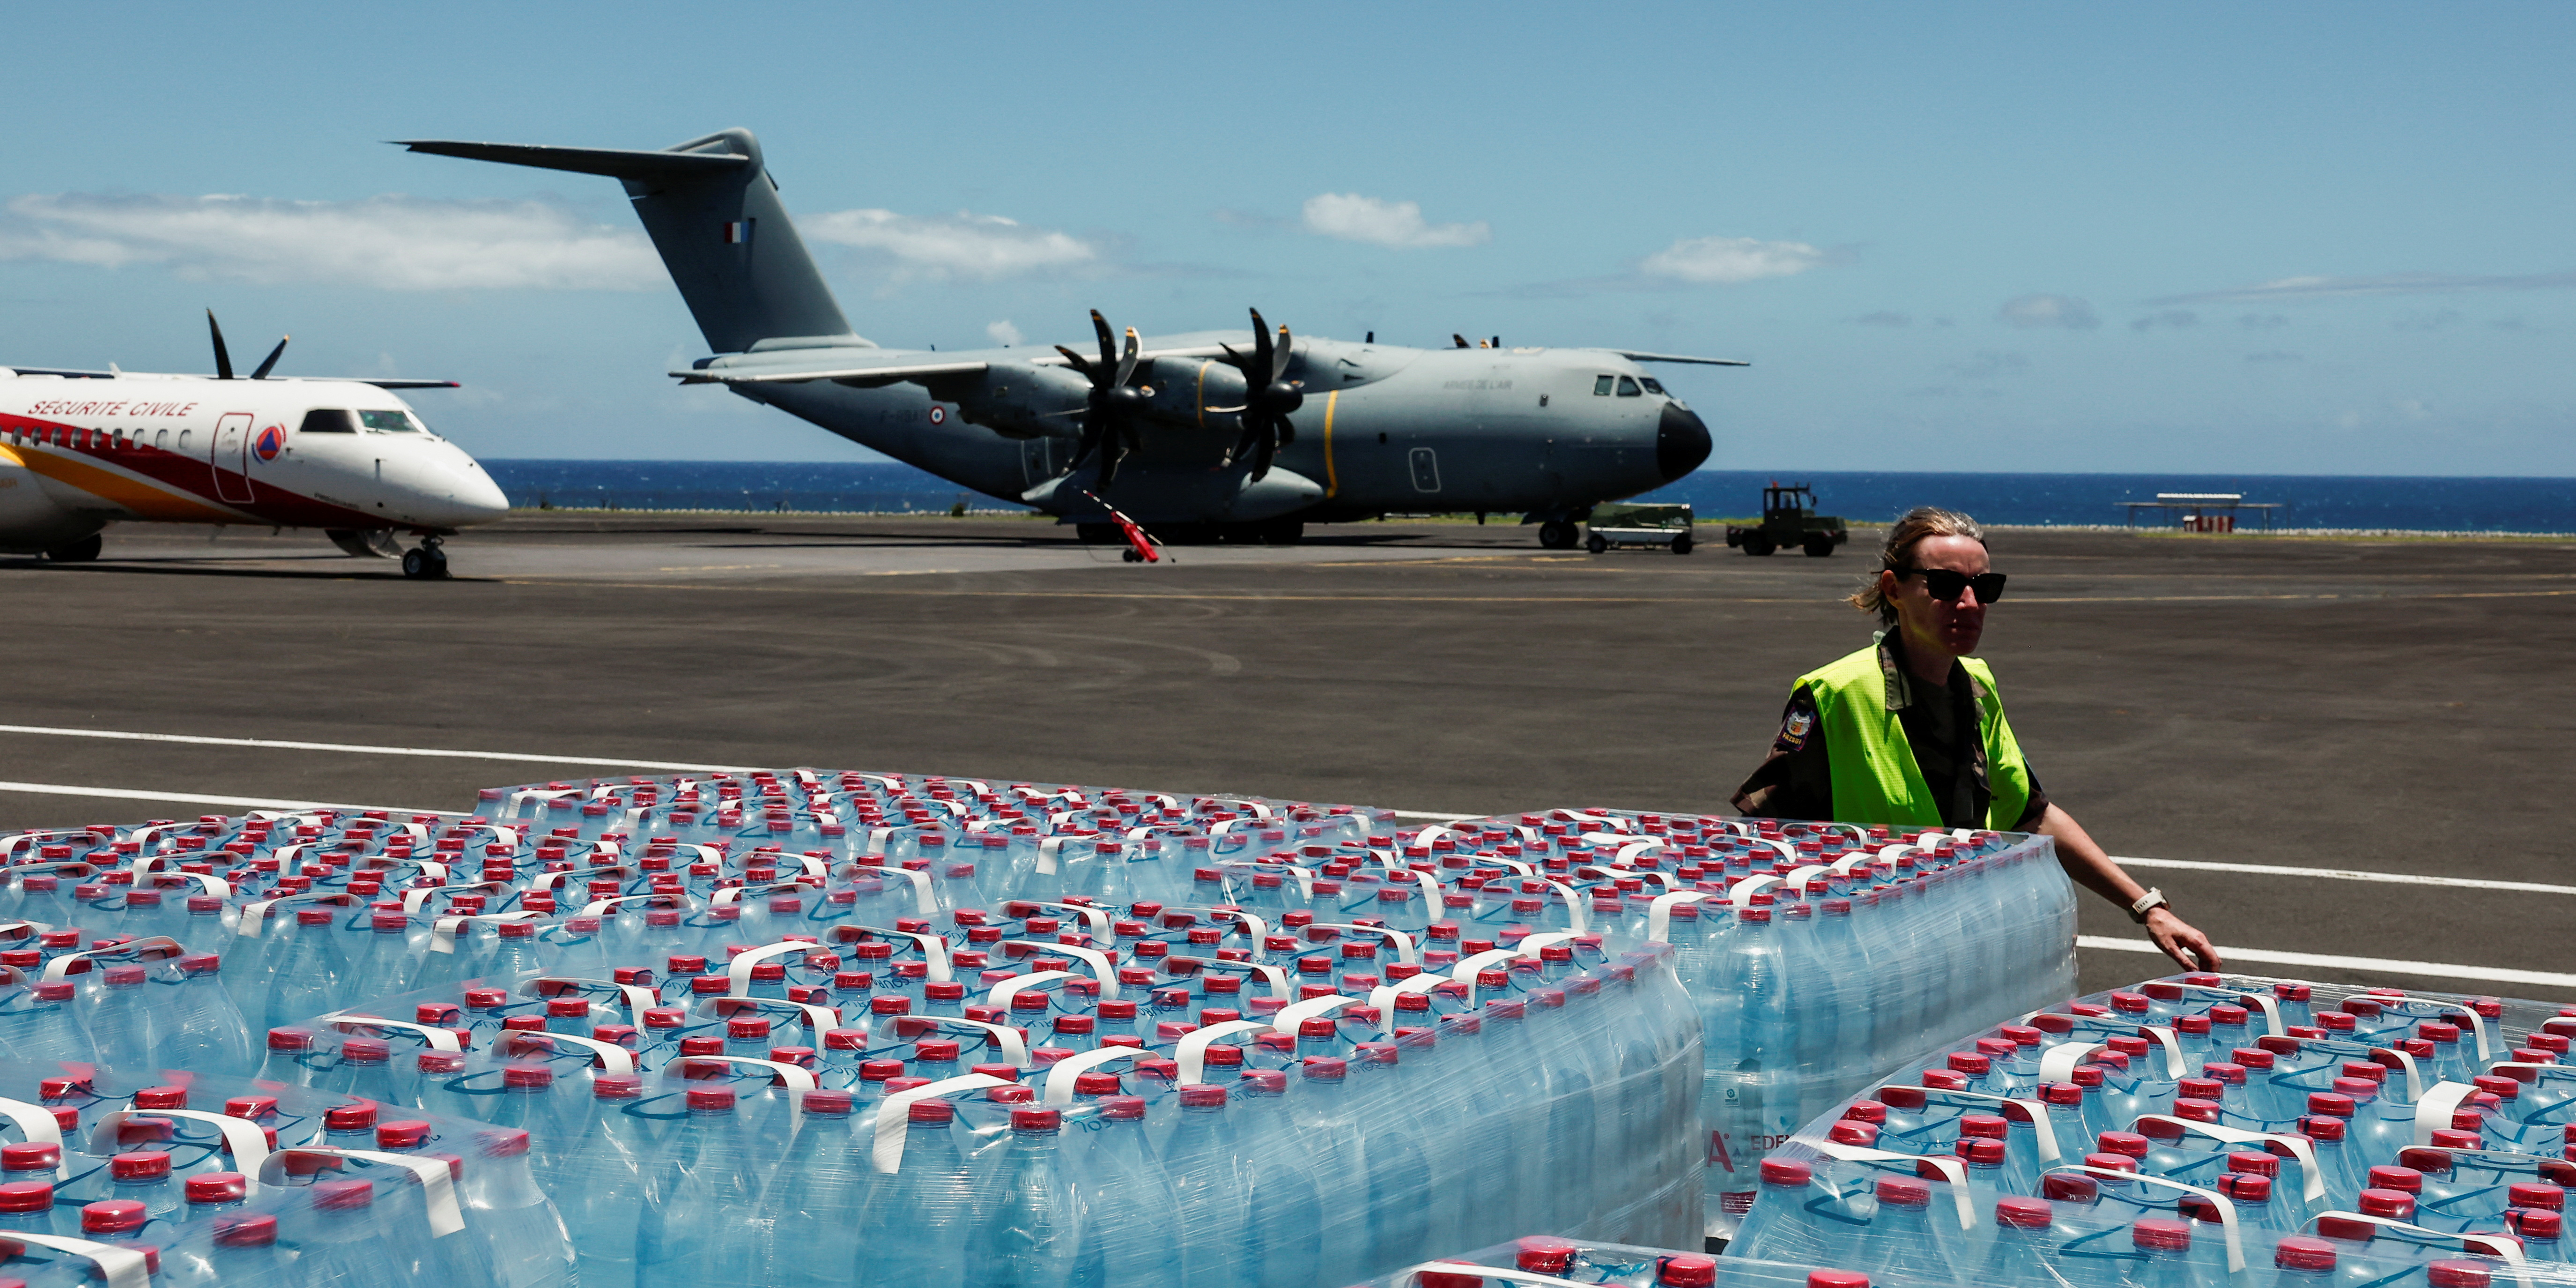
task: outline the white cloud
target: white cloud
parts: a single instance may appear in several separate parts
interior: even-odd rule
[[[798,225],[806,239],[875,251],[893,259],[901,273],[934,277],[961,277],[988,280],[1079,268],[1095,264],[1101,257],[1095,246],[1064,233],[1025,226],[1007,218],[962,212],[953,215],[909,216],[882,209],[854,209],[801,218]]]
[[[1643,260],[1638,267],[1645,274],[1698,284],[1727,284],[1799,274],[1825,262],[1825,252],[1804,242],[1764,241],[1748,237],[1713,236],[1680,240]]]
[[[2048,294],[2033,294],[2015,298],[2002,305],[1997,312],[1999,320],[2020,328],[2056,327],[2079,330],[2093,329],[2099,326],[2099,319],[2088,302],[2079,298]]]
[[[1447,248],[1480,245],[1490,240],[1491,229],[1487,222],[1427,224],[1418,202],[1392,202],[1358,194],[1323,193],[1309,199],[1303,205],[1304,225],[1309,232],[1340,239],[1400,249]]]
[[[1006,347],[1013,347],[1022,344],[1024,340],[1022,332],[1010,320],[1001,320],[989,324],[985,329],[988,336],[996,343]]]
[[[513,289],[637,290],[658,288],[668,281],[641,232],[587,222],[566,207],[540,202],[438,200],[389,195],[339,203],[230,196],[113,196],[54,194],[20,196],[0,208],[0,259],[37,259],[114,268],[158,264],[188,279],[350,285],[396,290]]]
[[[2576,271],[2505,275],[2480,275],[2426,272],[2404,272],[2370,275],[2340,276],[2314,275],[2283,278],[2250,286],[2167,297],[2149,303],[2241,302],[2274,299],[2311,299],[2375,295],[2545,290],[2576,288]]]

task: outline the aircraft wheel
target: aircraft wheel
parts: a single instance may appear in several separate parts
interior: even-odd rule
[[[1609,544],[1605,538],[1596,533],[1589,536],[1586,542],[1586,547],[1590,554],[1598,555],[1606,552]]]
[[[404,552],[401,562],[403,574],[407,579],[422,580],[446,579],[449,574],[447,557],[436,546],[425,545]]]
[[[1803,544],[1804,553],[1809,557],[1816,558],[1829,557],[1834,553],[1835,545],[1829,536],[1810,536]]]
[[[1694,541],[1687,533],[1676,537],[1672,544],[1673,552],[1678,555],[1687,555],[1691,553],[1694,547]]]
[[[1542,547],[1548,549],[1571,549],[1577,544],[1578,536],[1575,524],[1562,521],[1550,521],[1539,524],[1539,537]]]
[[[97,559],[103,548],[103,540],[100,534],[94,533],[79,540],[45,551],[44,556],[48,561],[68,563],[88,562]]]
[[[1748,534],[1741,542],[1742,550],[1749,556],[1768,556],[1775,552],[1776,546],[1769,537],[1758,534]]]

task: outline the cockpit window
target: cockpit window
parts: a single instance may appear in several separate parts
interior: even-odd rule
[[[371,430],[390,432],[415,432],[417,428],[403,411],[387,411],[361,410],[357,414],[364,426]]]
[[[1593,392],[1597,396],[1607,396],[1611,394],[1613,386],[1613,377],[1609,375],[1597,375]]]
[[[352,413],[344,409],[317,408],[308,412],[300,427],[301,433],[356,433],[356,425]]]
[[[1641,396],[1641,390],[1637,382],[1633,378],[1623,375],[1618,378],[1617,385],[1617,396],[1624,397]]]
[[[1650,377],[1640,378],[1640,382],[1648,393],[1658,395],[1665,395],[1666,391],[1656,379]]]

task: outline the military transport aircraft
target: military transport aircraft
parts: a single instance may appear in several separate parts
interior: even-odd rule
[[[673,374],[686,383],[716,383],[956,483],[1084,525],[1086,535],[1109,540],[1112,505],[1172,541],[1215,536],[1295,541],[1305,522],[1351,520],[1391,512],[1514,513],[1539,524],[1542,545],[1569,548],[1592,504],[1652,489],[1693,471],[1712,450],[1705,423],[1637,365],[1642,362],[1745,363],[1614,349],[1468,347],[1430,349],[1295,336],[1251,313],[1251,330],[1123,338],[1095,310],[1093,351],[1006,348],[961,352],[889,349],[854,334],[785,212],[753,134],[734,128],[655,152],[428,140],[400,144],[419,152],[619,178],[715,355]]]
[[[103,547],[101,532],[111,521],[154,521],[318,528],[349,555],[400,556],[406,577],[439,579],[448,573],[441,537],[507,515],[508,500],[475,460],[428,428],[391,389],[455,387],[449,380],[274,378],[284,339],[247,378],[236,378],[219,328],[209,312],[217,373],[213,377],[24,367],[0,369],[0,552],[43,555],[60,563],[96,559]],[[422,538],[412,550],[399,549],[403,532]]]

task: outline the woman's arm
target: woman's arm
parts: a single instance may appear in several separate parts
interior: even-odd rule
[[[2049,804],[2036,830],[2055,839],[2058,857],[2071,879],[2116,905],[2125,913],[2147,890],[2129,875],[2060,806]],[[2149,911],[2144,925],[2159,949],[2187,970],[2219,970],[2223,964],[2207,936],[2181,919],[2168,907],[2158,907]]]

